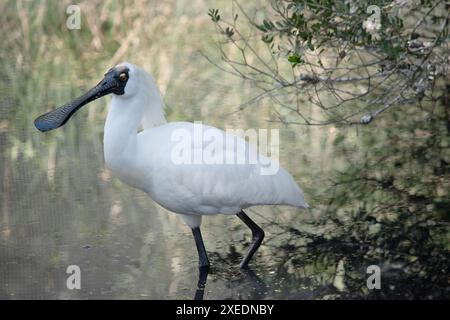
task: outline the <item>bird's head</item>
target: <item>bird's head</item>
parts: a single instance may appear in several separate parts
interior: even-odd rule
[[[65,124],[75,112],[83,106],[105,95],[112,94],[125,99],[132,97],[138,93],[140,73],[141,69],[131,63],[125,62],[117,65],[106,72],[103,79],[95,86],[83,95],[77,98],[71,102],[60,107],[54,110],[42,115],[35,119],[34,123],[37,129],[43,132],[49,131],[57,128]]]

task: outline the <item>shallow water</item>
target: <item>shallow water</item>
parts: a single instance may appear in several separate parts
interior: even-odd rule
[[[41,147],[35,150],[36,156],[27,160],[22,152],[12,162],[9,154],[4,152],[2,203],[2,219],[0,225],[0,263],[1,285],[0,298],[13,299],[57,299],[88,298],[105,299],[112,298],[135,299],[192,299],[196,293],[198,277],[197,254],[190,230],[173,214],[159,207],[143,193],[131,188],[114,178],[103,162],[101,135],[90,136],[91,127],[83,124],[75,137],[76,145],[69,145],[70,140],[63,137],[78,123],[76,119],[52,136],[46,136],[35,130],[29,131],[32,137],[41,141]],[[309,213],[286,207],[258,207],[247,212],[266,230],[265,242],[251,262],[251,270],[246,272],[239,269],[238,265],[249,244],[251,233],[236,216],[220,216],[205,217],[202,226],[204,240],[212,265],[204,295],[205,299],[226,299],[315,298],[315,286],[331,285],[331,292],[335,291],[332,285],[334,271],[308,270],[304,268],[305,277],[292,270],[292,258],[302,255],[301,249],[281,246],[289,243],[291,237],[272,221],[278,221],[281,226],[296,225],[311,217]],[[69,290],[65,284],[69,276],[66,272],[69,265],[78,265],[81,271],[81,289]],[[3,134],[3,151],[13,148]],[[47,160],[46,169],[40,168],[39,153]],[[58,151],[52,154],[53,140],[59,140]]]
[[[94,124],[83,122],[83,111],[61,129],[45,135],[31,128],[12,134],[6,130],[0,133],[1,156],[0,275],[0,299],[192,299],[196,296],[198,277],[196,248],[190,229],[181,222],[176,215],[161,208],[143,193],[120,182],[103,164],[102,123]],[[256,207],[246,212],[266,231],[266,238],[250,264],[251,270],[242,272],[238,266],[251,241],[251,232],[237,217],[220,215],[204,218],[202,226],[203,236],[212,266],[203,295],[203,299],[328,299],[372,297],[395,298],[421,296],[420,282],[416,283],[407,278],[401,281],[398,274],[403,265],[388,259],[369,260],[364,254],[374,248],[360,241],[338,241],[320,236],[327,225],[313,225],[321,215],[321,204],[317,195],[326,192],[326,175],[316,174],[314,170],[330,171],[326,144],[320,148],[312,145],[308,134],[296,134],[288,130],[281,130],[281,162],[305,190],[306,197],[313,208],[306,211],[285,207]],[[378,264],[384,272],[382,290],[367,290],[367,266]],[[81,289],[70,290],[66,283],[69,276],[66,271],[70,265],[80,266],[81,274]],[[23,137],[24,141],[32,141],[31,151],[27,151],[27,144],[15,141],[14,136]],[[307,147],[311,150],[306,156],[300,149]],[[320,131],[314,137],[326,136],[327,132]]]

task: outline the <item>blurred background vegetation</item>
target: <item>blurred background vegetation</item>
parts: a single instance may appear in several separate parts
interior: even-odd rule
[[[312,209],[304,211],[284,207],[251,209],[249,213],[266,229],[267,237],[253,263],[255,275],[239,273],[237,264],[251,238],[248,230],[232,217],[219,216],[204,220],[204,237],[213,267],[206,289],[205,298],[279,298],[283,299],[396,298],[449,298],[449,276],[450,98],[447,72],[435,85],[433,100],[392,108],[367,126],[354,125],[300,126],[281,120],[273,99],[249,101],[262,87],[218,68],[223,58],[224,35],[208,14],[208,9],[218,8],[222,17],[234,17],[240,8],[228,1],[179,0],[167,1],[6,1],[0,1],[0,20],[3,31],[0,62],[0,298],[191,298],[195,290],[197,273],[196,254],[190,232],[174,215],[158,207],[142,193],[121,183],[104,167],[102,137],[108,99],[100,100],[74,117],[73,121],[61,129],[46,135],[40,134],[32,124],[36,116],[70,100],[97,82],[108,68],[122,61],[129,61],[143,67],[156,78],[164,97],[168,121],[201,121],[222,128],[280,128],[280,161],[304,190]],[[256,22],[273,17],[268,2],[260,0],[250,3],[237,2]],[[82,291],[70,291],[65,288],[66,267],[75,263],[82,268]],[[382,273],[382,290],[368,290],[366,268],[373,264],[380,266]],[[68,30],[66,7],[75,3],[81,7],[81,30]],[[254,45],[255,52],[264,56],[267,49],[259,34],[253,36],[252,24],[240,25],[240,29]],[[292,73],[292,57],[279,55],[280,73]],[[307,115],[316,116],[316,110],[304,91],[302,105]],[[229,48],[226,52],[229,57],[239,56],[239,50]],[[282,111],[283,117],[293,116]]]

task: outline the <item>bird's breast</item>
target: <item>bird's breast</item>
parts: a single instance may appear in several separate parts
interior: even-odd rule
[[[150,180],[149,178],[150,174],[147,169],[143,168],[139,165],[139,159],[138,154],[134,151],[127,148],[119,153],[112,153],[106,150],[105,151],[105,162],[107,167],[112,171],[113,175],[119,178],[123,182],[133,187],[141,190],[148,193],[150,188],[149,184]]]

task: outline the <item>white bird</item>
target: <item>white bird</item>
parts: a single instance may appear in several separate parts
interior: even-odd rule
[[[209,269],[209,262],[200,231],[202,216],[220,214],[237,215],[252,231],[253,241],[240,266],[245,268],[264,238],[264,231],[247,216],[243,210],[254,205],[288,205],[304,208],[308,207],[301,190],[287,171],[280,167],[275,174],[262,175],[263,163],[272,165],[274,160],[258,154],[245,140],[231,135],[219,129],[204,125],[185,122],[177,122],[167,123],[164,113],[162,98],[154,79],[147,72],[135,65],[125,62],[109,70],[105,75],[103,80],[85,94],[68,104],[42,115],[35,120],[35,127],[43,132],[61,127],[82,106],[107,94],[113,94],[111,100],[104,130],[104,154],[106,163],[113,173],[126,183],[147,193],[153,200],[166,209],[179,214],[185,223],[192,229],[198,252],[200,269]],[[186,161],[181,163],[177,157],[184,157],[189,160],[196,154],[212,152],[214,159],[235,159],[231,163]],[[207,134],[200,137],[200,143],[196,143],[195,136],[198,129]],[[252,163],[248,160],[256,156],[262,161]],[[238,163],[237,158],[245,159],[244,164]],[[234,141],[234,143],[224,143],[224,141]]]

